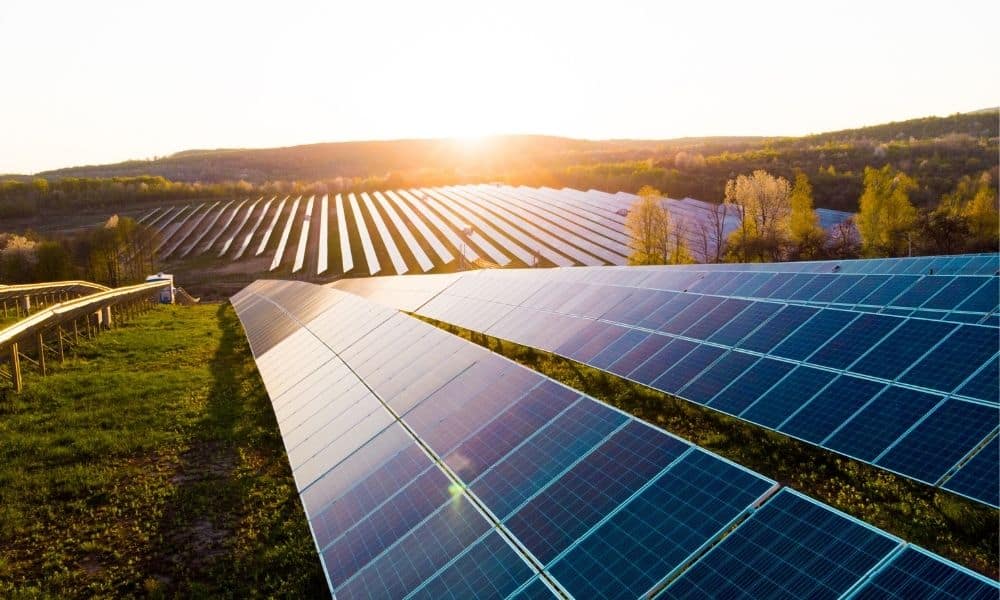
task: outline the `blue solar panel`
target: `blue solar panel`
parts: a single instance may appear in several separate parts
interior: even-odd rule
[[[824,442],[825,446],[864,461],[872,461],[936,405],[942,399],[938,396],[904,388],[888,387],[883,393],[876,397],[850,420],[843,425],[841,429]]]
[[[638,330],[630,329],[622,336],[608,345],[587,363],[597,368],[606,369],[619,360],[628,352],[635,348],[651,334]]]
[[[972,376],[969,381],[960,388],[958,393],[965,396],[989,401],[994,403],[998,403],[998,395],[1000,395],[1000,357],[994,357],[985,364],[978,373]]]
[[[734,415],[738,415],[794,368],[794,364],[765,358],[759,361],[746,371],[729,386],[715,397],[707,406]]]
[[[957,307],[957,311],[978,312],[984,313],[994,311],[1000,303],[1000,278],[996,277],[989,277],[987,282]]]
[[[424,598],[428,600],[460,600],[474,597],[479,598],[501,599],[505,598],[533,576],[534,572],[520,555],[499,534],[494,532],[481,539],[456,559],[440,570],[412,594],[411,598]]]
[[[472,491],[483,500],[500,519],[504,518],[566,468],[588,452],[627,421],[625,416],[593,401],[583,398],[519,446],[471,484]]]
[[[887,279],[884,284],[879,287],[870,294],[858,302],[860,304],[877,306],[894,305],[894,299],[917,282],[920,277],[900,275],[893,277]]]
[[[695,551],[721,534],[732,521],[746,512],[752,503],[771,487],[771,483],[749,472],[713,458],[701,451],[694,450],[673,466],[549,567],[549,571],[574,596],[580,598],[636,598],[651,589],[678,567]]]
[[[853,597],[862,600],[910,600],[916,598],[932,598],[944,600],[996,600],[998,591],[995,584],[977,575],[911,546],[904,549],[892,559],[888,565],[878,571]]]
[[[940,345],[915,364],[901,377],[901,381],[918,386],[950,392],[964,382],[1000,349],[1000,336],[997,329],[983,326],[961,325]]]
[[[837,310],[825,310],[816,314],[793,333],[785,338],[770,354],[796,360],[804,360],[857,317],[857,313]]]
[[[668,437],[646,425],[633,421],[613,435],[507,519],[505,524],[542,563],[548,563],[668,466],[690,447],[685,443]]]
[[[900,541],[786,489],[781,491],[670,585],[661,597],[668,598],[699,598],[836,599],[848,591],[874,567],[900,545]]]
[[[845,369],[887,334],[903,322],[899,319],[880,315],[862,314],[843,330],[808,358],[809,362],[838,369]]]
[[[842,304],[857,304],[873,293],[877,289],[889,281],[890,277],[883,275],[866,275],[853,286],[831,302]]]
[[[655,354],[628,375],[632,379],[648,386],[664,372],[672,367],[691,351],[699,345],[695,342],[679,339],[673,339]]]
[[[527,586],[510,596],[510,600],[548,600],[557,597],[546,585],[539,577],[530,582]]]
[[[819,444],[871,399],[885,388],[884,384],[845,375],[840,377],[818,394],[807,404],[779,427],[780,431],[807,441]]]
[[[693,325],[683,331],[682,336],[705,340],[752,304],[750,301],[737,299],[726,299],[714,309],[706,314]]]
[[[995,507],[1000,507],[1000,471],[997,467],[1000,462],[1000,438],[995,437],[965,463],[943,484],[944,488],[963,495],[989,504]]]
[[[267,281],[256,284],[233,300],[238,311],[253,309],[246,296],[278,301],[300,326],[256,358],[269,390],[304,506],[333,591],[337,597],[549,597],[552,590],[578,597],[634,597],[659,588],[715,544],[719,549],[736,539],[731,527],[760,507],[737,532],[755,521],[777,497],[766,497],[774,482],[733,465],[436,328],[340,292],[299,283]],[[536,305],[592,317],[632,297],[632,291],[571,282],[554,287],[554,297],[546,298],[543,282],[485,273],[459,277],[463,294],[485,298],[464,304],[439,294],[438,315],[449,320],[454,309],[461,323],[494,323],[497,335],[527,336],[547,350],[569,343],[577,357],[588,362],[650,364],[648,376],[689,389],[715,406],[738,406],[769,426],[823,429],[848,452],[876,450],[887,468],[934,474],[946,468],[945,482],[957,488],[996,453],[988,448],[958,467],[998,409],[949,399],[915,411],[927,399],[916,396],[885,402],[895,390],[916,391],[893,386],[856,410],[850,402],[875,395],[842,375],[808,401],[835,373],[722,347],[621,329],[582,317],[518,308],[528,294]],[[818,407],[835,399],[857,412],[831,424],[815,417]],[[245,321],[250,342],[270,336],[270,323],[248,315]],[[665,317],[698,296],[684,293],[656,309]],[[981,476],[967,495],[982,497]],[[810,277],[786,278],[786,290]],[[714,279],[719,290],[737,277]]]
[[[758,360],[757,356],[737,351],[730,351],[711,367],[679,392],[686,399],[702,404],[707,404],[720,391],[749,368],[752,364]]]
[[[1000,409],[980,404],[953,399],[945,401],[879,459],[876,464],[926,482],[934,484],[961,459],[981,443],[986,436],[994,431],[1000,423]]]
[[[670,393],[674,393],[693,379],[723,354],[727,350],[714,346],[700,345],[666,371],[650,384],[653,388]]]
[[[955,325],[937,321],[915,320],[907,320],[850,368],[855,372],[893,380],[901,374],[926,352],[943,340],[954,329]]]
[[[346,581],[340,582],[331,577],[337,599],[378,597],[387,598],[400,598],[433,576],[489,530],[490,526],[486,519],[473,508],[469,500],[463,496],[456,496],[365,567]],[[324,561],[328,569],[338,564],[329,559],[324,552]]]
[[[813,302],[832,303],[840,296],[863,279],[862,275],[831,275],[833,282],[809,299]]]
[[[666,320],[658,329],[665,332],[677,334],[681,333],[723,302],[722,298],[711,296],[701,296],[677,313]]]
[[[891,302],[893,306],[917,308],[922,306],[927,300],[948,286],[955,278],[950,276],[927,276],[921,278],[917,281],[898,297]]]
[[[740,417],[770,428],[776,428],[806,403],[835,377],[835,373],[804,366],[796,368],[742,413]]]
[[[953,310],[968,298],[973,292],[986,283],[986,279],[974,277],[960,276],[954,278],[922,305],[923,308],[930,309]]]
[[[782,308],[781,304],[766,302],[752,302],[748,308],[708,337],[708,341],[729,345],[735,345],[745,337],[759,327]]]
[[[516,403],[468,437],[454,449],[444,456],[444,462],[466,481],[472,481],[530,436],[550,422],[579,398],[579,394],[547,381],[530,391]]]
[[[759,352],[769,352],[780,343],[791,333],[815,314],[818,309],[795,305],[788,305],[768,321],[767,325],[757,330],[751,335],[737,345],[738,347]]]
[[[627,376],[667,345],[673,341],[671,338],[653,333],[622,356],[609,367],[610,371],[622,376]]]
[[[843,276],[822,274],[817,275],[804,285],[803,285],[793,293],[787,296],[788,300],[808,301],[812,299]]]

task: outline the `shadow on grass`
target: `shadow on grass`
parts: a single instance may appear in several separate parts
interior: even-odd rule
[[[157,564],[149,565],[155,580],[148,585],[171,595],[221,596],[284,595],[306,595],[319,598],[328,593],[298,498],[270,402],[255,367],[240,322],[228,304],[222,304],[216,312],[220,335],[216,350],[208,366],[212,383],[207,395],[203,418],[197,422],[186,450],[181,453],[172,484],[172,493],[160,523],[159,539],[165,543]]]

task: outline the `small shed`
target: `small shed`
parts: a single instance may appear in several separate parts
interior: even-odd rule
[[[169,281],[171,286],[160,289],[158,297],[159,303],[164,304],[173,304],[175,301],[175,296],[174,275],[161,272],[154,275],[147,276],[146,281]]]

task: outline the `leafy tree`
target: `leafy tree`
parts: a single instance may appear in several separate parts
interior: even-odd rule
[[[56,281],[74,279],[74,269],[69,251],[60,243],[53,241],[46,241],[38,244],[36,248],[37,263],[35,267],[34,280],[39,281]]]
[[[806,259],[819,258],[823,251],[827,235],[820,225],[818,216],[814,210],[813,203],[812,187],[807,176],[800,171],[796,176],[790,199],[789,237],[794,246],[797,257]]]
[[[639,197],[628,213],[625,224],[630,235],[632,252],[629,258],[629,264],[645,265],[666,264],[669,258],[670,226],[669,214],[662,204],[662,195],[657,189],[646,186],[639,190]]]
[[[910,237],[917,220],[917,211],[909,201],[909,193],[917,187],[915,181],[903,172],[897,171],[889,164],[881,168],[866,167],[864,173],[864,190],[859,200],[858,229],[860,234],[863,254],[867,256],[898,256],[908,253]]]
[[[781,258],[788,235],[788,223],[791,212],[789,182],[781,177],[776,177],[763,170],[755,170],[751,176],[740,175],[734,180],[729,180],[726,185],[725,203],[738,206],[742,216],[740,227],[731,234],[729,242],[732,254],[743,262],[754,260],[777,260]]]
[[[998,213],[996,188],[992,184],[991,178],[988,172],[983,172],[978,179],[973,197],[962,207],[962,215],[967,218],[971,237],[972,249],[996,251],[1000,242],[1000,217]]]

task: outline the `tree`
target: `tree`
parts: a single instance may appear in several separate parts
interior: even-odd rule
[[[694,233],[697,246],[701,251],[705,263],[720,263],[726,252],[726,238],[725,234],[727,218],[738,213],[738,207],[727,203],[720,204],[713,204],[711,208],[707,209],[707,219],[697,221],[697,229]]]
[[[756,170],[749,176],[741,175],[727,182],[725,190],[725,203],[738,206],[741,213],[741,225],[730,237],[731,253],[743,262],[748,262],[752,259],[777,261],[781,258],[787,237],[788,223],[791,211],[789,182],[783,178],[773,176],[763,170]]]
[[[36,247],[37,262],[35,266],[35,280],[40,281],[60,281],[74,278],[74,271],[71,257],[67,249],[60,242],[50,241],[40,242]]]
[[[983,172],[978,179],[973,197],[962,207],[962,215],[967,219],[971,238],[971,249],[996,251],[1000,240],[1000,215],[998,215],[997,198],[997,192],[992,183],[991,178],[988,172]]]
[[[822,254],[826,240],[826,234],[820,225],[818,216],[813,207],[812,187],[807,176],[800,171],[796,176],[790,199],[789,235],[790,241],[794,244],[797,257],[805,259],[817,258]]]
[[[630,245],[632,252],[629,258],[629,264],[645,265],[666,264],[669,258],[667,250],[669,246],[670,223],[669,214],[662,204],[662,196],[659,190],[645,185],[639,192],[639,198],[634,204],[627,215],[625,224],[630,236]]]
[[[859,213],[857,217],[857,225],[860,234],[863,254],[867,256],[899,256],[908,253],[911,234],[917,219],[917,213],[909,199],[909,193],[917,187],[915,181],[903,172],[897,172],[890,164],[878,169],[866,167],[864,173],[864,190],[859,200]]]

